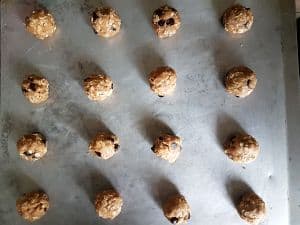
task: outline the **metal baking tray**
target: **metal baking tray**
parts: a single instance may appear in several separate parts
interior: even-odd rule
[[[244,224],[234,207],[235,200],[246,190],[252,189],[266,201],[269,215],[263,224],[281,225],[286,224],[299,224],[299,145],[299,79],[297,67],[294,10],[293,0],[244,0],[238,1],[253,10],[255,17],[253,29],[244,35],[232,36],[223,31],[220,20],[223,11],[237,1],[213,0],[166,1],[152,0],[111,0],[103,3],[117,9],[123,21],[121,34],[112,39],[107,40],[96,37],[90,26],[88,13],[102,2],[85,0],[80,1],[56,0],[33,1],[29,0],[2,0],[1,5],[1,138],[0,225],[27,224],[16,212],[15,201],[22,193],[39,189],[45,190],[50,197],[51,207],[46,216],[34,223],[43,225],[78,224],[117,224],[128,225],[149,224],[168,224],[162,213],[161,204],[169,194],[180,192],[185,196],[192,208],[192,216],[189,224],[224,225]],[[224,154],[221,145],[229,135],[244,130],[258,139],[262,150],[258,160],[248,165],[233,164]],[[244,99],[239,99],[229,96],[224,90],[222,79],[228,68],[241,64],[251,67],[258,75],[258,85],[252,95]],[[24,19],[39,3],[54,13],[58,28],[56,36],[45,41],[38,41],[24,30]],[[152,12],[164,3],[171,5],[181,12],[182,27],[175,37],[160,41],[155,35],[150,24]],[[116,87],[113,96],[103,103],[95,103],[88,100],[82,90],[82,80],[88,73],[103,71],[113,78]],[[120,215],[112,222],[105,221],[97,217],[93,205],[93,198],[97,192],[112,185],[124,197],[124,206]],[[46,135],[49,145],[46,157],[34,163],[21,160],[18,156],[15,143],[22,134],[37,130]],[[146,80],[150,71],[160,65],[169,65],[178,72],[178,84],[175,92],[171,97],[159,98],[151,92]],[[121,151],[109,161],[99,160],[87,154],[89,140],[98,130],[108,129],[120,137]],[[162,132],[172,132],[184,138],[183,151],[176,163],[172,165],[154,156],[150,149],[154,137]],[[32,106],[22,95],[20,85],[24,75],[31,73],[43,74],[50,82],[51,97],[44,105]]]

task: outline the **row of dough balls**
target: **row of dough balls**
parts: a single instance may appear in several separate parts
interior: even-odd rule
[[[96,34],[107,39],[114,36],[121,30],[121,19],[116,11],[109,7],[100,7],[93,12],[90,19],[92,28]],[[181,19],[178,11],[167,5],[165,5],[154,11],[152,18],[152,25],[154,30],[159,38],[167,38],[175,35],[181,25]],[[250,9],[238,4],[236,4],[226,10],[223,15],[222,22],[225,30],[234,34],[239,34],[247,32],[252,26],[254,18]],[[56,32],[56,26],[55,19],[51,13],[44,9],[33,11],[31,15],[25,19],[26,29],[37,38],[42,40],[51,36]]]
[[[46,193],[40,191],[38,192],[34,192],[26,193],[17,200],[16,207],[19,214],[26,220],[32,222],[39,219],[45,215],[50,207],[49,198]],[[266,207],[265,203],[258,195],[253,192],[246,192],[241,198],[237,206],[237,210],[241,218],[250,224],[255,225],[264,220],[266,213]],[[117,191],[113,189],[107,189],[98,193],[94,201],[94,205],[97,215],[103,219],[112,220],[118,216],[121,212],[123,204],[123,199]],[[191,210],[189,205],[184,196],[180,194],[175,194],[166,200],[163,205],[162,209],[165,216],[172,224],[182,224],[188,222],[191,217]]]
[[[227,92],[237,97],[245,97],[252,93],[257,83],[256,74],[250,69],[244,66],[237,66],[229,70],[225,77],[225,87]],[[160,97],[172,94],[176,86],[177,76],[175,70],[168,66],[159,67],[151,72],[148,79],[151,90]],[[102,74],[93,74],[83,80],[83,87],[86,94],[90,100],[97,101],[103,101],[113,93],[113,82],[109,76]],[[44,77],[36,75],[29,75],[23,80],[22,87],[22,91],[25,97],[33,104],[37,104],[45,102],[49,96],[49,82]]]

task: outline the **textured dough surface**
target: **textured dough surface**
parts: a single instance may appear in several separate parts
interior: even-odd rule
[[[119,193],[114,190],[106,190],[101,192],[96,196],[95,203],[95,208],[97,213],[99,217],[101,217],[105,219],[113,219],[119,215],[121,211],[123,203],[123,199],[120,197]]]
[[[31,161],[35,161],[41,159],[47,152],[47,146],[45,137],[42,134],[38,133],[31,133],[33,134],[28,134],[23,136],[19,139],[17,143],[17,147],[19,154],[21,157],[23,159]]]
[[[176,86],[177,75],[176,74],[175,70],[169,67],[165,66],[163,67],[159,67],[150,73],[149,77],[149,81],[150,87],[154,93],[156,93],[158,96],[163,97],[166,95],[170,95],[174,90]]]
[[[31,103],[35,104],[39,104],[44,102],[48,99],[49,95],[49,82],[44,78],[40,76],[36,75],[29,75],[23,80],[22,85],[22,91],[24,95]]]
[[[107,7],[103,7],[95,10],[92,15],[91,20],[91,24],[94,30],[98,35],[103,37],[108,38],[115,36],[120,31],[121,27],[121,20],[119,16],[115,10],[111,8]]]
[[[119,138],[114,135],[109,133],[99,132],[96,136],[90,143],[89,148],[89,152],[94,155],[103,159],[108,159],[115,155],[119,148]]]
[[[167,134],[163,134],[165,135],[162,135],[156,139],[152,148],[151,148],[154,153],[159,157],[163,159],[169,161],[167,162],[173,163],[176,161],[180,154],[182,147],[182,141],[180,137],[172,135]]]
[[[257,83],[257,81],[256,74],[250,69],[244,66],[240,66],[230,69],[228,72],[225,79],[225,84],[227,92],[237,97],[241,97],[242,98],[247,96],[251,94],[255,88]]]
[[[255,225],[256,225],[263,221],[266,215],[266,208],[265,203],[259,196],[252,192],[250,193],[246,193],[246,194],[242,196],[241,200],[238,205],[238,211],[240,215],[241,218],[250,224]]]
[[[249,163],[253,161],[258,157],[260,150],[259,144],[258,143],[255,138],[249,135],[237,135],[234,137],[225,144],[225,153],[229,158],[235,162],[240,163]]]
[[[173,8],[166,5],[161,7],[154,11],[152,19],[152,25],[155,31],[159,38],[167,38],[175,35],[178,30],[180,27],[181,23],[181,19],[179,14],[177,10]]]
[[[112,95],[113,91],[113,84],[112,80],[108,76],[100,74],[101,75],[92,75],[85,79],[84,80],[84,90],[89,99],[95,101],[102,101],[104,100],[111,95]]]
[[[168,199],[163,206],[164,215],[165,215],[168,220],[173,224],[180,224],[187,223],[191,216],[191,211],[189,206],[184,196],[180,195],[175,195]]]
[[[243,6],[237,4],[229,8],[224,12],[222,20],[223,20],[223,23],[225,30],[231,33],[236,34],[241,34],[246,32],[251,29],[254,19],[254,17],[250,9]]]
[[[25,194],[17,200],[16,205],[17,210],[20,215],[26,220],[32,222],[39,219],[45,215],[49,208],[49,200],[48,195],[42,192],[30,192],[32,193],[27,193]]]
[[[54,17],[46,10],[38,10],[32,12],[31,16],[27,17],[26,16],[25,22],[27,31],[31,33],[37,38],[42,40],[46,38],[50,37],[55,33],[56,29],[56,25]]]

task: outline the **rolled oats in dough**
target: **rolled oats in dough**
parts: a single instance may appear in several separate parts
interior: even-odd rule
[[[255,88],[257,83],[257,81],[256,74],[250,69],[244,66],[238,66],[229,70],[225,78],[225,84],[227,92],[234,96],[243,98],[251,94]]]
[[[170,95],[174,90],[176,86],[177,75],[176,74],[175,70],[170,67],[166,66],[162,66],[164,67],[159,67],[150,73],[149,77],[149,81],[150,87],[154,93],[156,93],[159,97],[163,97],[166,95]]]
[[[111,95],[112,95],[113,91],[113,83],[110,77],[107,76],[102,74],[98,74],[100,75],[92,75],[85,79],[84,80],[84,89],[86,94],[90,100],[97,101],[102,101],[104,100]]]
[[[241,218],[250,224],[255,225],[256,225],[263,221],[266,216],[266,208],[265,203],[259,196],[252,192],[243,195],[238,205],[238,211],[240,215]]]
[[[155,10],[153,14],[152,20],[152,24],[155,31],[159,38],[167,38],[175,35],[178,30],[180,27],[181,23],[181,19],[179,14],[177,10],[173,8],[166,5]]]
[[[32,193],[27,193],[25,194],[17,200],[16,205],[17,210],[20,215],[26,220],[32,222],[39,219],[44,216],[47,212],[49,208],[49,200],[48,195],[42,192],[30,192]]]
[[[35,104],[39,104],[44,102],[48,99],[49,95],[49,82],[44,78],[40,76],[36,75],[29,75],[23,80],[22,87],[22,91],[24,95],[31,103]]]
[[[159,136],[155,141],[153,147],[151,148],[154,153],[159,157],[163,159],[169,161],[167,162],[173,163],[176,161],[180,154],[182,147],[182,141],[180,137],[172,135],[166,134]]]
[[[55,33],[56,29],[56,25],[54,17],[46,10],[40,9],[42,10],[37,10],[32,12],[31,16],[27,17],[26,16],[25,23],[27,31],[31,33],[37,38],[42,40],[46,38],[50,37]]]
[[[119,139],[115,135],[108,133],[103,132],[99,132],[90,143],[89,148],[89,152],[94,155],[105,160],[110,158],[114,156],[118,150],[119,148]]]
[[[229,158],[235,162],[240,163],[249,163],[253,161],[258,157],[260,150],[259,144],[258,143],[255,138],[249,135],[244,135],[240,134],[235,136],[225,144],[225,153]]]
[[[95,201],[95,207],[97,215],[102,218],[111,220],[118,216],[122,210],[123,200],[119,194],[119,193],[114,190],[110,189],[112,190],[106,190],[101,192],[97,194]]]
[[[38,133],[31,133],[33,134],[28,134],[23,136],[19,139],[17,143],[17,147],[19,154],[21,157],[23,159],[31,161],[35,161],[41,159],[47,152],[47,145],[45,137],[42,134]]]
[[[165,217],[173,224],[180,224],[187,223],[191,216],[191,211],[189,206],[184,196],[178,194],[174,196],[173,196],[167,200],[163,206],[163,209]]]
[[[103,37],[108,38],[115,36],[120,31],[121,27],[121,20],[119,16],[115,10],[111,8],[107,7],[102,7],[97,9],[93,12],[93,13],[91,17],[91,24],[94,30],[98,35]]]
[[[224,27],[225,30],[231,33],[236,34],[241,34],[247,32],[252,26],[254,19],[254,17],[250,9],[238,4],[235,5],[227,9],[224,13],[222,19]]]

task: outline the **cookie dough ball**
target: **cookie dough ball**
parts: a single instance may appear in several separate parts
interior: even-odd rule
[[[105,160],[110,158],[115,155],[119,148],[119,141],[118,137],[112,134],[103,132],[101,132],[96,135],[96,136],[90,143],[89,148],[89,152],[94,155],[99,157],[100,158],[105,159]]]
[[[150,87],[154,93],[156,93],[159,97],[163,97],[166,95],[170,95],[174,90],[176,86],[176,82],[177,78],[175,70],[169,67],[165,66],[164,67],[160,67],[151,72],[149,76],[149,81]]]
[[[167,162],[173,163],[176,161],[180,154],[182,147],[182,141],[180,137],[172,135],[167,134],[163,134],[165,135],[162,135],[156,139],[154,144],[152,148],[151,149],[157,156],[163,159],[169,161]]]
[[[47,152],[47,145],[45,137],[42,134],[38,133],[31,133],[33,134],[28,134],[23,136],[18,140],[17,144],[17,148],[20,155],[22,159],[28,160],[31,161],[35,161],[41,159]]]
[[[119,194],[119,193],[114,190],[106,190],[97,194],[95,201],[95,205],[96,213],[97,213],[99,217],[112,220],[113,219],[119,215],[121,211],[123,203],[123,200]]]
[[[251,94],[255,88],[257,83],[257,81],[256,74],[250,69],[244,66],[240,66],[230,69],[225,78],[225,84],[227,92],[237,97],[241,97],[242,98],[247,96]]]
[[[241,218],[250,224],[255,225],[256,225],[263,221],[266,215],[266,208],[265,203],[259,196],[252,192],[243,195],[238,205],[238,211],[240,215]]]
[[[35,104],[39,104],[44,102],[48,99],[49,95],[49,82],[44,78],[40,76],[36,75],[29,75],[23,80],[22,87],[22,91],[24,95],[31,103]]]
[[[191,216],[191,211],[189,206],[184,196],[178,194],[178,195],[173,196],[167,200],[163,206],[163,207],[164,214],[168,220],[173,224],[182,224],[188,222]]]
[[[255,138],[249,135],[236,135],[230,140],[225,144],[225,153],[229,158],[235,162],[240,163],[249,163],[253,161],[258,157],[260,150],[259,144],[258,143],[255,139]]]
[[[96,9],[93,13],[91,19],[91,24],[96,34],[103,37],[108,38],[115,36],[120,31],[121,27],[121,20],[119,16],[115,10],[111,8],[107,7],[101,7],[103,8]]]
[[[85,79],[84,80],[84,88],[85,92],[90,100],[97,101],[102,101],[104,100],[111,95],[112,95],[113,91],[113,83],[111,79],[111,78],[105,75],[100,74],[98,75],[92,75]]]
[[[25,194],[17,200],[16,205],[17,210],[20,215],[26,220],[32,222],[39,219],[44,216],[47,212],[49,208],[49,200],[48,195],[42,192],[30,192],[32,193],[27,193]]]
[[[224,13],[222,19],[223,24],[226,31],[235,34],[241,34],[247,32],[251,27],[253,23],[254,19],[253,15],[250,9],[251,8],[245,8],[244,6],[240,5],[237,4],[227,9]]]
[[[152,19],[152,23],[153,27],[159,38],[167,38],[172,36],[176,34],[177,30],[180,28],[181,22],[180,16],[177,10],[173,8],[166,5],[161,7],[154,11]]]
[[[54,17],[46,10],[38,10],[32,12],[31,16],[27,17],[26,16],[25,22],[27,31],[31,33],[37,38],[42,40],[46,38],[50,37],[54,34],[56,30],[56,26]]]

